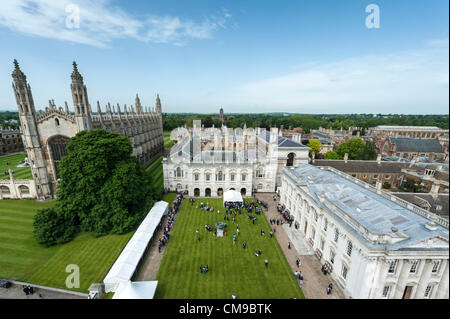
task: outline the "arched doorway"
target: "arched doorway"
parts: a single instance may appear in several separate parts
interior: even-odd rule
[[[211,197],[211,189],[210,188],[206,188],[205,191],[205,197]]]
[[[195,197],[199,197],[200,195],[200,189],[199,188],[195,188],[194,191],[194,195]]]
[[[224,189],[220,188],[217,190],[217,196],[221,197],[223,194],[223,190]]]
[[[20,185],[18,188],[19,190],[21,195],[26,195],[30,194],[30,191],[28,187],[24,185]]]
[[[58,135],[50,138],[47,143],[48,145],[50,156],[51,161],[55,172],[56,178],[59,178],[59,173],[58,166],[61,159],[68,154],[66,148],[69,143],[70,139],[68,137],[60,135]]]
[[[241,195],[244,196],[246,195],[246,188],[241,188]]]
[[[294,153],[289,153],[288,156],[286,166],[288,166],[289,167],[294,165],[294,161],[295,155]]]

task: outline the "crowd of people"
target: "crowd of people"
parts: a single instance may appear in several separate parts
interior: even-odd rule
[[[294,217],[290,215],[289,211],[286,209],[284,205],[278,204],[277,207],[277,211],[284,219],[289,225],[291,227],[294,220]]]
[[[165,246],[168,242],[170,238],[170,233],[169,233],[172,228],[174,224],[175,218],[175,216],[178,212],[181,205],[181,203],[183,199],[183,194],[181,193],[177,193],[176,197],[173,201],[172,204],[169,209],[168,216],[166,223],[164,226],[163,230],[163,234],[160,239],[159,237],[158,247],[158,251],[161,252],[163,246]]]

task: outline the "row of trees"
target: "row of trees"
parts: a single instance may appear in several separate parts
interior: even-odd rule
[[[347,130],[351,127],[363,127],[362,134],[364,134],[365,128],[374,127],[378,125],[424,126],[436,126],[445,129],[449,128],[449,115],[391,115],[353,114],[322,115],[300,114],[275,114],[226,114],[225,126],[233,128],[243,127],[245,123],[248,127],[280,127],[282,124],[285,128],[292,127],[301,127],[307,134],[312,129],[317,129],[321,126],[327,128],[340,129],[341,127]],[[222,122],[216,117],[219,115],[183,114],[163,114],[163,125],[165,130],[171,130],[177,127],[186,125],[191,128],[193,119],[201,120],[205,127],[216,126],[220,126]]]
[[[157,190],[153,189],[150,175],[140,164],[137,158],[132,155],[132,145],[127,137],[118,133],[101,130],[81,131],[72,138],[67,147],[68,155],[62,158],[58,167],[60,175],[57,194],[57,201],[54,207],[41,210],[34,217],[34,234],[37,241],[46,246],[68,242],[80,231],[92,232],[96,236],[108,234],[121,234],[131,231],[140,223],[153,205]]]

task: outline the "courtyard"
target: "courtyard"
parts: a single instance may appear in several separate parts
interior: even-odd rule
[[[156,278],[159,284],[154,298],[188,299],[229,299],[233,295],[240,299],[293,298],[302,299],[304,295],[275,237],[271,238],[269,234],[271,230],[263,212],[258,216],[254,211],[250,213],[258,218],[254,225],[248,217],[246,210],[242,208],[242,215],[237,214],[234,223],[230,214],[227,221],[226,236],[222,237],[215,237],[212,232],[205,230],[205,225],[210,225],[214,228],[217,222],[224,222],[225,211],[222,199],[213,198],[201,199],[197,197],[193,205],[185,198],[173,229],[169,243],[164,253]],[[215,208],[213,212],[205,211],[196,207],[207,202]],[[238,224],[240,231],[235,245],[232,240]],[[200,265],[208,265],[209,271],[205,274],[201,274]],[[254,255],[257,250],[263,253],[259,256]],[[243,248],[244,241],[248,245]],[[267,258],[268,266],[264,266]],[[261,236],[261,229],[265,234]],[[200,233],[200,242],[197,238]]]

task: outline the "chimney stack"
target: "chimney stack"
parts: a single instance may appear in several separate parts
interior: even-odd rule
[[[382,156],[383,155],[379,154],[377,156],[377,161],[378,165],[381,165],[381,162]]]

